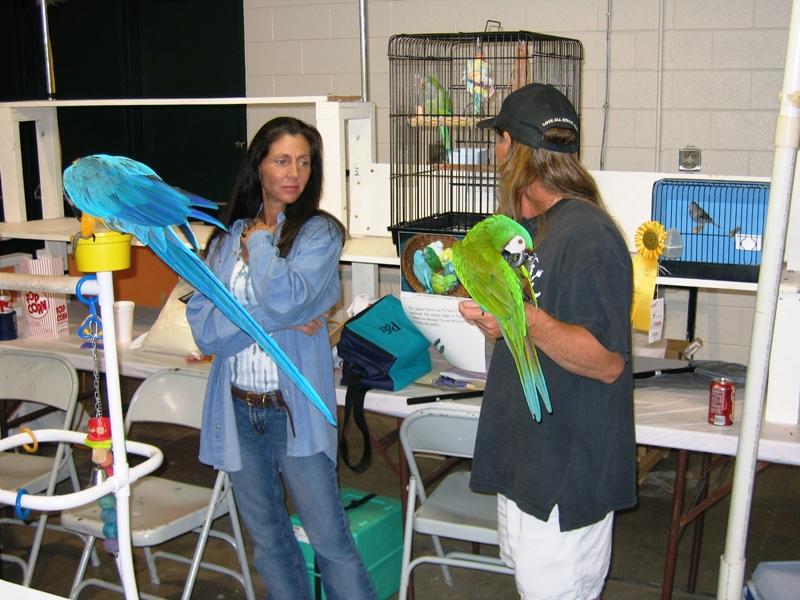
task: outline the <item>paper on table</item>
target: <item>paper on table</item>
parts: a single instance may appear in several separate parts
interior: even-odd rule
[[[445,358],[449,363],[460,368],[475,371],[484,371],[486,367],[485,354],[485,338],[476,326],[468,323],[462,318],[458,310],[458,304],[465,298],[443,296],[406,292],[401,292],[400,297],[404,310],[409,318],[419,330]]]

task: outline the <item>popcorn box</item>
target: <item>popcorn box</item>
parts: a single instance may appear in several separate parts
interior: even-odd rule
[[[47,339],[57,339],[68,334],[68,315],[66,295],[32,291],[25,291],[22,296],[21,301],[27,337]],[[63,261],[61,257],[46,256],[41,258],[24,260],[16,266],[17,273],[33,275],[64,275]]]

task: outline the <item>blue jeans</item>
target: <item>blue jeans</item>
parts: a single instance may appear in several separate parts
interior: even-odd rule
[[[349,520],[340,501],[335,464],[323,453],[307,457],[291,457],[286,455],[287,414],[282,410],[271,407],[252,407],[234,398],[234,404],[243,464],[242,470],[230,473],[237,507],[254,543],[254,563],[267,588],[269,600],[300,600],[313,598],[306,567],[286,508],[283,483],[287,487],[310,542],[315,551],[327,600],[356,600],[377,598],[374,589],[350,532]]]

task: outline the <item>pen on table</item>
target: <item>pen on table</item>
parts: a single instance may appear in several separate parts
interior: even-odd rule
[[[472,390],[470,391],[457,392],[449,393],[445,393],[426,396],[412,397],[407,399],[407,404],[410,405],[435,402],[442,400],[451,400],[483,396],[483,390]]]
[[[648,378],[661,375],[686,373],[695,372],[695,366],[687,366],[685,367],[680,367],[659,369],[635,373],[633,375],[633,379],[639,379]]]

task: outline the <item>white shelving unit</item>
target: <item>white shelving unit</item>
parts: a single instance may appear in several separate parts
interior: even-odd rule
[[[57,109],[96,107],[244,105],[248,107],[314,107],[316,125],[324,141],[324,163],[326,182],[321,206],[348,225],[358,217],[349,211],[349,196],[347,172],[351,173],[351,187],[360,186],[375,158],[375,109],[374,104],[353,99],[323,96],[300,96],[298,97],[170,99],[52,100],[0,103],[0,174],[2,178],[3,207],[6,223],[0,226],[0,237],[32,237],[59,242],[69,238],[72,222],[65,230],[64,223],[56,220],[64,216],[62,200],[61,157],[57,117]],[[29,221],[26,215],[19,128],[22,122],[34,122],[36,127],[43,222]]]
[[[398,265],[399,261],[386,231],[389,207],[388,169],[376,163],[375,104],[350,98],[319,96],[292,97],[165,99],[52,100],[0,103],[0,172],[5,222],[0,224],[0,238],[43,240],[52,254],[65,256],[66,248],[76,230],[75,219],[64,217],[60,143],[56,109],[96,107],[245,105],[249,108],[284,107],[288,109],[313,107],[316,125],[324,141],[323,161],[326,178],[321,206],[348,226],[351,237],[345,246],[343,260],[352,263],[354,294],[363,291],[377,295],[378,265]],[[26,213],[19,128],[22,122],[35,122],[43,219],[29,220]],[[210,229],[198,225],[197,232],[202,244],[207,238]]]

